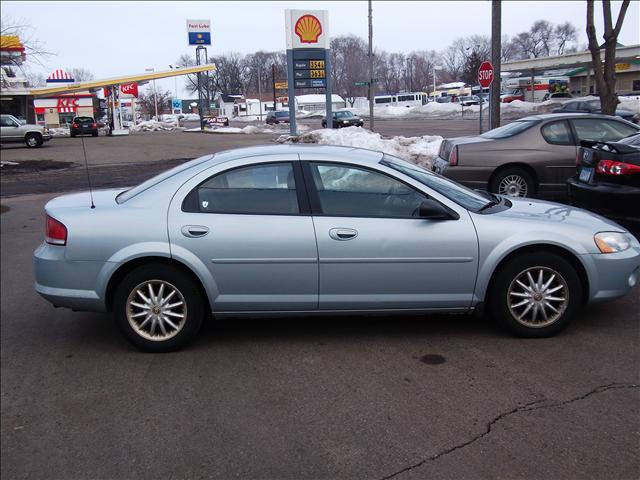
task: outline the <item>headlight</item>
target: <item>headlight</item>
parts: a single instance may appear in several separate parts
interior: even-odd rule
[[[347,121],[345,119],[342,123],[346,124],[350,122]]]
[[[602,253],[615,253],[624,251],[630,247],[630,243],[627,234],[616,232],[601,232],[594,235],[594,240],[597,246]]]

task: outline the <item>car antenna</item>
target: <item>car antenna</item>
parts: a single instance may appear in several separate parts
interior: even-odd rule
[[[86,149],[84,139],[84,137],[81,137],[82,144],[86,171],[89,189],[90,196],[91,200],[91,204],[90,208],[94,210],[95,206],[93,199],[92,187],[90,177],[87,158]]]

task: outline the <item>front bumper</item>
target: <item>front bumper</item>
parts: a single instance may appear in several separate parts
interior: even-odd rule
[[[52,138],[51,134],[49,133],[44,133],[42,136],[43,141],[50,141]]]
[[[634,239],[634,246],[623,252],[610,254],[591,254],[583,255],[583,262],[589,272],[589,302],[598,302],[615,299],[624,296],[640,282],[640,245]]]
[[[640,222],[640,213],[637,206],[640,205],[640,188],[632,186],[601,182],[590,184],[578,181],[576,177],[572,177],[567,182],[567,191],[569,198],[570,204],[590,210],[606,213],[610,216],[621,218],[628,218]]]

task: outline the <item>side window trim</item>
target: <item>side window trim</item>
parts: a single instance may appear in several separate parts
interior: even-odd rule
[[[405,185],[412,190],[422,195],[439,203],[448,210],[451,209],[427,193],[396,177],[369,167],[354,164],[339,162],[335,162],[328,160],[302,160],[301,164],[305,182],[309,197],[312,216],[333,217],[354,217],[354,215],[327,214],[322,211],[319,195],[315,185],[311,163],[327,164],[345,168],[352,168],[370,171],[377,174],[385,176]],[[357,215],[356,218],[386,218],[410,220],[420,220],[424,221],[426,219],[419,217],[405,217],[370,215]]]
[[[259,162],[246,165],[237,166],[220,171],[208,177],[192,188],[184,198],[181,205],[181,211],[188,213],[213,214],[246,215],[292,216],[307,216],[311,214],[311,209],[309,205],[309,199],[304,187],[304,182],[302,170],[299,160],[271,160],[269,161]],[[218,212],[214,211],[208,212],[204,212],[200,210],[198,202],[198,189],[204,184],[216,177],[237,170],[250,167],[262,166],[271,164],[289,164],[292,168],[296,185],[296,196],[298,203],[298,213],[256,213]]]

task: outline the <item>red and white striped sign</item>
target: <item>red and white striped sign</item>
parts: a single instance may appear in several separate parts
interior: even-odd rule
[[[74,82],[74,78],[65,71],[61,69],[57,69],[52,72],[47,79],[47,82]]]

